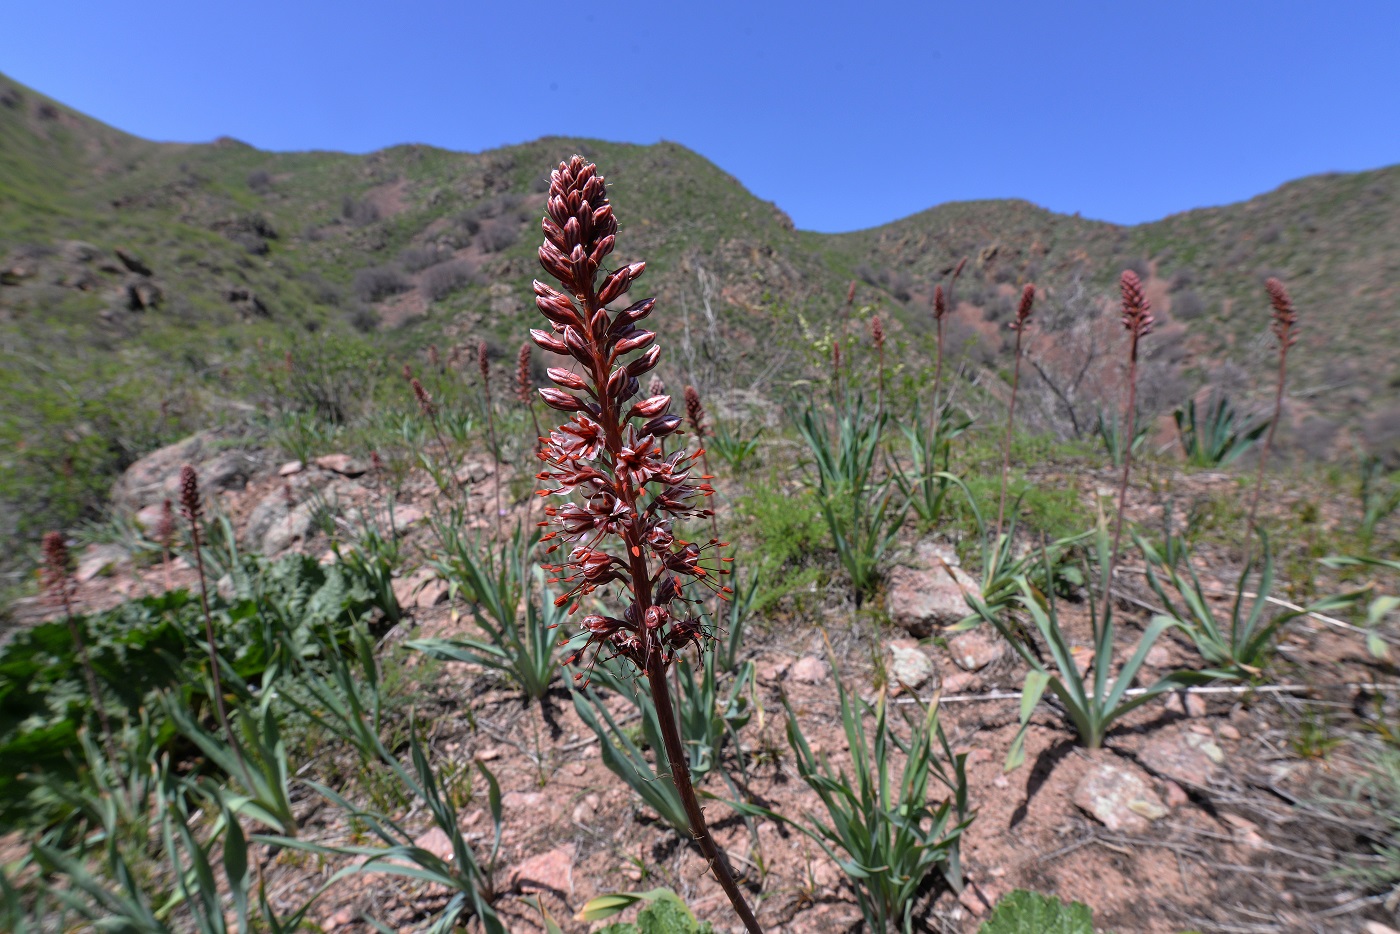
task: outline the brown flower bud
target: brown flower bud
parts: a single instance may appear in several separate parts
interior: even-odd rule
[[[940,284],[935,286],[934,295],[934,314],[935,320],[939,320],[943,318],[947,311],[945,294],[942,285]]]
[[[531,365],[531,348],[529,342],[524,342],[519,349],[517,358],[516,389],[517,399],[523,404],[529,404],[532,399],[530,371]]]
[[[410,384],[421,412],[426,418],[434,418],[438,412],[436,404],[428,392],[417,378],[410,378]]]
[[[687,385],[684,390],[684,399],[688,419],[694,432],[698,437],[703,438],[707,432],[707,427],[705,421],[705,414],[700,397],[694,386]]]
[[[852,306],[854,301],[857,285],[856,280],[851,280],[848,287],[848,291],[846,299],[846,303],[848,307]]]
[[[165,498],[163,502],[160,516],[153,530],[154,541],[166,549],[170,548],[174,542],[175,532],[174,510],[170,498]]]
[[[489,384],[489,376],[490,370],[487,341],[482,340],[478,343],[477,352],[477,357],[478,367],[484,384]]]
[[[180,477],[180,492],[181,514],[188,522],[197,522],[201,519],[203,512],[197,473],[192,465],[186,464],[181,468]]]
[[[1290,346],[1297,341],[1298,337],[1296,333],[1297,315],[1290,296],[1284,284],[1278,278],[1270,277],[1264,284],[1271,300],[1273,321],[1272,330],[1281,343]]]
[[[1135,336],[1140,338],[1151,332],[1155,320],[1151,310],[1150,302],[1143,291],[1139,277],[1133,270],[1125,270],[1120,276],[1120,288],[1122,299],[1122,322],[1125,329]]]
[[[882,350],[885,340],[885,333],[879,316],[873,316],[870,327],[872,340],[877,350]]]
[[[1013,330],[1020,331],[1024,329],[1031,316],[1035,293],[1035,285],[1028,283],[1024,288],[1017,308],[1015,320],[1007,325]]]
[[[65,540],[61,532],[51,531],[44,535],[42,544],[44,563],[42,575],[45,590],[53,604],[58,605],[65,603],[69,593],[70,581],[68,570],[69,562],[69,554]]]

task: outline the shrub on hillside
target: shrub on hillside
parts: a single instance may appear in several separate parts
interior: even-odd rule
[[[1192,289],[1184,289],[1172,295],[1170,308],[1171,316],[1178,321],[1190,321],[1200,317],[1206,312],[1206,305],[1199,293]]]
[[[366,226],[379,220],[380,216],[378,209],[374,204],[366,200],[359,200],[347,195],[342,202],[342,216],[356,226]]]
[[[412,284],[397,267],[389,266],[377,266],[360,270],[355,273],[352,283],[352,289],[359,299],[366,302],[374,302],[412,289]]]
[[[513,218],[499,217],[486,220],[482,222],[476,234],[476,243],[483,252],[492,253],[506,249],[515,243],[519,235],[519,225]]]
[[[448,258],[446,252],[434,245],[426,246],[411,246],[404,249],[399,253],[399,263],[407,272],[418,272],[442,261]]]
[[[424,270],[420,278],[420,290],[429,301],[437,301],[471,283],[476,277],[477,269],[475,265],[464,260],[451,260],[430,267]]]

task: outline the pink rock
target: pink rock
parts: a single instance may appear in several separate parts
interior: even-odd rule
[[[356,477],[364,474],[368,470],[362,463],[347,454],[339,453],[317,457],[314,462],[316,466],[345,476]]]
[[[110,544],[90,545],[79,556],[75,579],[78,583],[85,583],[99,576],[112,574],[118,565],[128,560],[130,556],[128,552],[119,546]]]
[[[758,669],[757,674],[758,680],[763,683],[775,683],[782,680],[791,667],[792,661],[785,659],[781,659],[771,664]]]
[[[1174,808],[1179,807],[1188,803],[1189,797],[1185,791],[1178,783],[1168,780],[1165,784],[1165,790],[1164,798],[1166,805],[1170,808]]]
[[[897,566],[889,573],[886,607],[892,621],[916,637],[927,637],[937,627],[955,624],[971,612],[963,593],[969,584],[975,589],[976,585],[958,568],[940,564],[934,568],[920,569]]]
[[[1138,753],[1139,760],[1152,771],[1185,786],[1204,787],[1209,783],[1217,767],[1224,762],[1224,752],[1208,736],[1193,732],[1165,731],[1153,736]]]
[[[449,586],[446,581],[435,578],[426,582],[417,593],[415,604],[418,608],[430,608],[447,600],[449,593]]]
[[[1073,797],[1074,803],[1112,831],[1141,832],[1149,828],[1150,822],[1166,815],[1168,811],[1138,771],[1113,762],[1101,762],[1090,769],[1076,786]]]
[[[512,888],[518,887],[522,892],[537,891],[549,891],[565,896],[573,895],[572,869],[574,848],[570,844],[530,858],[513,868],[508,876]]]
[[[788,674],[789,679],[800,683],[813,684],[819,684],[825,682],[828,677],[828,667],[823,660],[815,656],[807,656],[800,659],[793,665]]]
[[[414,840],[413,845],[429,852],[445,861],[451,861],[454,857],[452,842],[444,831],[435,826]]]
[[[135,515],[135,521],[142,530],[150,533],[155,531],[161,520],[163,513],[163,505],[154,503],[141,508]]]
[[[975,629],[958,633],[950,637],[946,644],[955,664],[967,671],[978,671],[1002,657],[1006,649],[1005,643],[994,633],[988,631],[987,625]]]
[[[299,460],[293,460],[280,466],[278,470],[278,476],[285,477],[291,476],[301,472],[304,468],[303,462]]]

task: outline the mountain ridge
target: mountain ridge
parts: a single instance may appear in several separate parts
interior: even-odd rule
[[[1263,276],[1284,277],[1298,302],[1306,341],[1285,434],[1324,457],[1364,440],[1384,450],[1400,441],[1400,329],[1395,326],[1400,266],[1400,167],[1301,178],[1234,205],[1195,209],[1132,227],[1057,213],[1019,198],[948,202],[874,228],[837,234],[798,230],[787,215],[702,156],[672,141],[643,145],[552,136],[473,154],[408,143],[362,155],[321,151],[268,153],[227,137],[210,143],[151,142],[103,124],[0,75],[0,350],[14,363],[0,379],[0,442],[19,451],[0,458],[0,529],[16,530],[94,513],[107,476],[158,443],[249,405],[269,409],[265,373],[284,352],[343,352],[390,360],[421,359],[429,345],[460,349],[487,339],[494,360],[509,359],[534,315],[527,302],[547,171],[576,150],[597,161],[607,177],[620,222],[619,260],[647,260],[646,289],[682,320],[669,378],[710,388],[771,386],[816,375],[832,340],[861,341],[851,328],[879,313],[893,336],[895,358],[916,369],[929,350],[931,286],[967,256],[954,337],[975,363],[999,369],[1011,293],[1033,280],[1042,294],[1044,359],[1067,352],[1112,301],[1117,272],[1131,265],[1146,277],[1165,326],[1152,350],[1162,362],[1160,409],[1208,383],[1245,399],[1269,367]],[[66,471],[100,478],[67,493],[34,496],[35,484]],[[95,437],[93,456],[71,464],[71,437]],[[843,310],[850,280],[860,281],[855,309]],[[159,419],[136,416],[143,407],[165,412]],[[65,402],[52,385],[76,387]],[[1044,426],[1059,424],[1047,402]]]

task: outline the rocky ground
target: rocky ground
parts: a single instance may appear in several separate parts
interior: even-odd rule
[[[965,614],[961,590],[978,586],[950,543],[934,535],[906,539],[877,614],[855,613],[840,585],[751,623],[744,653],[755,661],[757,714],[728,754],[730,770],[748,798],[792,816],[821,806],[794,770],[784,731],[786,695],[810,741],[837,763],[849,762],[832,680],[869,699],[882,679],[897,685],[891,702],[900,712],[937,699],[952,748],[966,754],[974,820],[962,843],[968,885],[960,894],[930,880],[918,910],[927,931],[973,932],[1000,896],[1020,887],[1090,904],[1101,929],[1121,932],[1232,931],[1388,932],[1398,926],[1396,896],[1369,894],[1338,872],[1367,850],[1365,815],[1339,803],[1362,758],[1361,719],[1375,698],[1393,697],[1400,686],[1392,665],[1373,659],[1355,633],[1316,617],[1288,627],[1273,683],[1249,691],[1227,686],[1170,694],[1139,708],[1113,731],[1104,750],[1086,751],[1051,704],[1041,704],[1028,735],[1026,766],[1006,774],[1001,766],[1016,730],[1023,664],[986,626],[956,635],[946,629]],[[405,664],[423,673],[415,701],[435,763],[460,775],[475,761],[488,764],[504,790],[504,833],[494,878],[511,931],[544,930],[532,895],[567,932],[588,930],[573,914],[597,893],[669,886],[720,929],[736,929],[729,908],[696,854],[601,763],[593,733],[578,718],[562,684],[543,705],[526,705],[510,687],[464,664],[423,665],[407,652]],[[192,461],[245,547],[271,555],[293,548],[334,560],[316,515],[328,506],[347,523],[368,516],[402,531],[410,555],[394,589],[409,615],[385,640],[465,633],[471,617],[422,563],[437,495],[429,479],[413,475],[395,492],[366,464],[341,454],[289,464],[205,434],[158,452],[132,467],[115,490],[115,503],[143,523],[153,522],[181,464]],[[741,873],[768,929],[798,931],[860,930],[860,913],[841,871],[803,836],[771,821],[745,822],[722,802],[734,794],[715,772],[707,777],[708,819]],[[325,930],[370,931],[365,914],[405,931],[444,905],[446,893],[396,878],[361,875],[345,879],[320,900],[315,919]],[[92,545],[78,557],[79,605],[96,610],[162,587],[192,585],[194,572],[182,561],[136,560],[118,544]],[[274,897],[288,906],[330,877],[339,865],[284,852],[266,855]],[[1120,659],[1131,651],[1157,600],[1136,568],[1125,566],[1116,585]],[[513,470],[482,459],[460,467],[476,524],[485,529],[498,484]],[[306,838],[344,843],[357,831],[307,793],[300,821]],[[1188,640],[1168,635],[1149,653],[1140,684],[1198,660]],[[463,799],[463,826],[483,852],[489,847],[491,824],[479,786]],[[1068,600],[1064,614],[1081,666],[1091,665],[1087,607]],[[1225,589],[1237,557],[1221,546],[1204,580]],[[419,845],[446,853],[447,839],[419,815],[405,814],[406,824],[425,828]],[[1137,520],[1161,513],[1153,490],[1133,491]],[[1309,746],[1298,739],[1316,722],[1336,741]],[[38,602],[18,607],[21,624],[44,614]],[[1200,474],[1177,482],[1207,485],[1234,481]],[[333,773],[334,752],[306,767]],[[536,507],[529,501],[511,506],[511,520]],[[621,718],[631,707],[615,696],[610,706]]]

